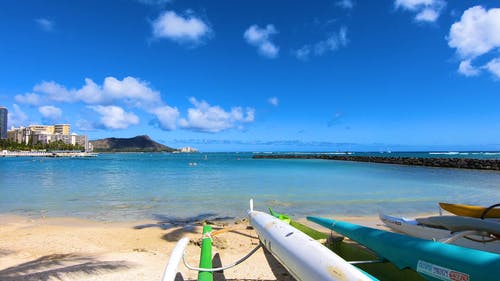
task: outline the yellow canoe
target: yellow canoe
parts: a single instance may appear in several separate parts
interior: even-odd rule
[[[483,213],[488,207],[476,206],[470,205],[456,204],[444,203],[440,202],[439,205],[441,208],[447,211],[456,215],[469,217],[480,218]],[[484,218],[500,218],[500,209],[490,209]]]

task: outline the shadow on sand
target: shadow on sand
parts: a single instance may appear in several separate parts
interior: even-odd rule
[[[233,217],[218,217],[213,213],[205,213],[194,216],[188,217],[177,217],[165,215],[157,214],[153,214],[153,218],[158,223],[146,224],[134,226],[134,229],[141,229],[153,227],[157,227],[165,230],[173,228],[178,228],[164,235],[162,238],[167,241],[171,242],[175,242],[184,237],[186,233],[191,233],[195,234],[200,232],[195,226],[200,226],[205,222],[220,222],[230,220],[235,218]]]
[[[214,272],[213,275],[213,280],[216,281],[275,281],[274,279],[270,280],[260,279],[246,279],[242,278],[234,279],[227,279],[225,276],[223,271],[218,271],[220,272]],[[213,258],[212,260],[212,264],[213,268],[220,267],[222,267],[222,263],[220,257],[218,253],[216,253]],[[194,281],[196,280],[187,279],[183,279],[182,275],[179,272],[176,276],[175,281]],[[294,279],[290,277],[290,279],[283,279],[278,276],[276,276],[278,281],[293,281]],[[282,265],[277,261],[271,256],[280,267]],[[282,269],[286,272],[284,268]],[[274,274],[274,269],[273,272]]]
[[[276,281],[296,281],[281,264],[264,246],[263,249],[264,255],[273,273],[276,278]]]
[[[156,214],[153,215],[153,219],[157,221],[157,223],[138,225],[133,228],[138,229],[142,229],[152,227],[157,227],[166,230],[172,228],[178,228],[162,236],[164,237],[161,238],[170,242],[175,242],[184,237],[187,233],[200,234],[200,230],[195,227],[200,226],[205,222],[215,222],[219,221],[221,222],[235,219],[235,217],[217,217],[216,214],[210,213],[206,213],[190,217],[178,217]],[[264,249],[265,257],[276,279],[267,280],[261,279],[247,279],[243,278],[233,279],[227,279],[222,271],[213,273],[213,281],[296,281],[279,262],[273,257],[271,253]],[[219,254],[215,253],[213,260],[213,267],[221,267],[222,263]],[[251,238],[258,239],[258,237],[246,234],[237,230],[229,230],[231,232]],[[189,279],[184,279],[181,273],[177,273],[174,281],[196,281]]]
[[[242,232],[238,230],[232,230],[229,232],[233,233],[243,236],[254,239],[260,239],[256,236],[250,235]]]
[[[132,267],[127,261],[101,261],[91,258],[75,254],[54,254],[52,255],[47,255],[31,261],[7,268],[0,271],[0,280],[4,281],[25,280],[42,280],[42,281],[58,279],[62,280],[69,275],[74,274],[85,274],[89,275],[121,270]]]
[[[14,251],[9,250],[0,248],[0,257],[9,255],[14,253]]]
[[[153,214],[153,219],[157,221],[157,223],[138,225],[133,228],[140,229],[152,227],[158,227],[165,230],[176,227],[183,227],[187,225],[200,225],[204,222],[209,221],[214,222],[221,221],[225,221],[230,220],[235,218],[233,217],[218,217],[213,213],[205,213],[194,216],[188,217],[177,217],[165,215],[157,214]]]

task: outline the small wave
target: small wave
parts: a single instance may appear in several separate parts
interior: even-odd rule
[[[313,154],[324,155],[349,155],[353,154],[350,152],[324,152],[322,153],[315,153]]]
[[[288,152],[282,154],[291,155],[350,155],[354,153],[348,152]]]
[[[469,153],[453,152],[429,152],[430,155],[468,155]]]

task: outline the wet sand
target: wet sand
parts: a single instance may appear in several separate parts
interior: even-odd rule
[[[188,263],[197,267],[201,247],[195,244],[201,237],[201,225],[177,226],[166,230],[164,224],[154,221],[120,222],[105,223],[75,218],[41,218],[35,219],[10,215],[0,215],[0,280],[6,281],[15,280],[161,280],[162,275],[170,254],[179,239],[186,236],[192,239],[187,249]],[[232,263],[256,247],[259,242],[255,232],[247,227],[248,222],[232,221],[219,226],[213,225],[214,229],[221,227],[231,227],[231,231],[220,234],[214,238],[214,266]],[[282,266],[270,255],[261,248],[245,262],[233,268],[214,274],[214,280],[293,280]],[[368,226],[381,227],[377,217],[341,218],[341,219]],[[189,270],[181,263],[177,280],[196,280],[197,272]]]

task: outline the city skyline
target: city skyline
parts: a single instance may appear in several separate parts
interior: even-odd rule
[[[455,2],[442,0],[330,1],[303,2],[267,1],[153,1],[135,0],[51,2],[22,0],[3,2],[0,14],[0,56],[3,75],[0,79],[0,104],[9,110],[9,128],[33,124],[56,123],[72,124],[74,131],[94,139],[145,135],[172,147],[192,146],[204,151],[309,151],[500,150],[500,36],[500,1]]]

